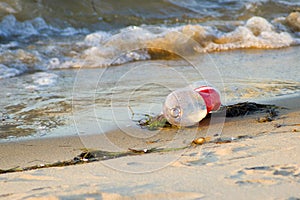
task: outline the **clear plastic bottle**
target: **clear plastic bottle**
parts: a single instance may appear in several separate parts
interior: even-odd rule
[[[174,91],[167,96],[163,108],[163,113],[169,123],[178,126],[192,126],[196,124],[202,120],[209,112],[219,110],[221,103],[220,99],[220,95],[217,89],[209,85],[202,82],[197,82],[185,88],[181,88]]]

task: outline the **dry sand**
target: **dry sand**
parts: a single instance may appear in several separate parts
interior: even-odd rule
[[[262,114],[233,118],[227,118],[222,131],[221,137],[233,140],[228,143],[217,144],[212,142],[201,145],[193,145],[187,149],[160,153],[152,153],[134,156],[129,156],[97,162],[71,166],[46,168],[21,172],[0,174],[0,199],[291,199],[300,199],[300,111],[296,109],[300,97],[289,99],[282,99],[275,104],[291,108],[287,110],[280,110],[280,114],[274,121],[261,123],[256,120]],[[71,137],[53,138],[4,143],[0,143],[0,169],[6,169],[19,166],[23,167],[71,159],[82,152],[82,148],[99,149],[99,144],[105,150],[115,150],[106,141],[113,143],[115,148],[121,150],[131,148],[172,147],[180,147],[190,144],[193,138],[207,136],[208,127],[212,133],[221,124],[217,123],[207,126],[208,121],[203,121],[199,129],[190,129],[180,132],[172,130],[166,130],[147,138],[138,138],[125,134],[123,130],[116,130],[103,135],[84,137]],[[125,132],[132,131],[141,134],[139,129],[130,129]]]

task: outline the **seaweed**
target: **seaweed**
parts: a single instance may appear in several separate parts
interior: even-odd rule
[[[204,144],[208,143],[223,144],[230,143],[236,140],[243,139],[251,138],[251,136],[239,136],[235,139],[229,138],[218,138],[212,141],[209,137],[205,138],[202,137],[194,139],[191,143],[186,146],[177,148],[164,148],[136,149],[130,148],[126,151],[122,152],[111,152],[99,150],[95,150],[83,149],[81,153],[77,156],[70,160],[62,161],[58,161],[53,163],[47,164],[43,164],[35,165],[27,167],[16,167],[8,169],[0,169],[0,174],[25,171],[38,169],[45,168],[56,167],[60,167],[81,164],[111,159],[127,156],[133,156],[151,153],[158,153],[174,151],[181,150],[195,146]],[[267,113],[266,118],[267,119],[271,120],[278,115],[277,109],[281,107],[273,105],[259,104],[251,102],[245,102],[232,105],[222,106],[219,112],[226,111],[226,117],[235,117],[248,115],[259,112],[262,113],[262,112]],[[160,115],[156,116],[145,115],[145,117],[137,122],[142,128],[146,128],[150,130],[156,130],[162,128],[173,127],[166,119],[161,113]],[[278,128],[282,126],[299,126],[299,124],[280,124],[276,126]],[[212,117],[209,114],[207,117],[208,118]]]
[[[70,160],[62,161],[58,161],[53,163],[45,164],[40,164],[27,167],[20,167],[18,166],[13,168],[7,169],[0,169],[0,174],[11,173],[16,172],[20,172],[39,169],[45,168],[58,167],[63,167],[68,166],[88,163],[112,159],[128,156],[135,156],[144,154],[155,153],[163,153],[175,151],[182,150],[198,145],[201,145],[205,143],[211,143],[220,144],[232,142],[233,140],[229,139],[225,139],[219,138],[215,140],[210,141],[210,138],[204,138],[203,142],[199,142],[199,138],[194,140],[189,144],[185,146],[181,147],[167,148],[156,148],[156,147],[148,149],[146,148],[142,149],[138,149],[128,148],[128,151],[120,152],[113,152],[98,150],[92,150],[84,149],[81,153]]]
[[[279,106],[268,104],[260,104],[253,102],[241,102],[243,103],[239,103],[232,105],[225,106],[226,113],[226,117],[235,117],[248,115],[260,112],[266,112],[272,114],[271,117],[273,117],[277,116],[277,110],[275,110],[281,107],[277,107]]]
[[[27,167],[16,167],[8,169],[0,169],[0,174],[18,172],[26,171],[44,168],[57,167],[61,167],[73,165],[83,164],[97,161],[101,161],[111,159],[128,156],[132,156],[144,154],[149,153],[157,153],[175,151],[187,148],[190,146],[184,146],[186,147],[172,148],[161,148],[139,149],[135,149],[129,148],[128,151],[120,152],[113,152],[98,150],[85,150],[77,156],[70,160],[62,161],[58,161],[53,163],[47,164],[40,164]]]
[[[88,163],[112,159],[128,156],[134,156],[152,153],[163,153],[175,151],[182,150],[190,148],[208,143],[221,144],[225,144],[233,142],[242,139],[250,138],[252,137],[239,136],[236,138],[217,138],[212,141],[210,137],[205,137],[195,138],[191,143],[187,145],[182,147],[166,148],[159,148],[155,147],[150,149],[144,148],[138,149],[130,148],[126,151],[120,152],[112,152],[99,150],[95,150],[83,149],[81,153],[70,160],[62,161],[58,161],[53,163],[47,164],[40,164],[27,167],[16,167],[8,169],[0,169],[0,174],[20,172],[39,169],[46,168],[57,167],[61,167],[75,165]]]
[[[165,115],[161,114],[156,116],[147,115],[142,119],[138,121],[138,125],[143,128],[147,128],[149,130],[156,130],[160,128],[163,128],[172,127],[172,126],[167,120],[164,116]]]
[[[276,109],[282,108],[275,105],[267,104],[260,104],[253,102],[244,102],[240,103],[237,103],[237,104],[221,106],[221,108],[216,113],[226,112],[226,117],[232,118],[233,117],[237,117],[249,115],[256,113],[265,113],[267,114],[263,117],[257,119],[258,122],[266,122],[273,121],[273,120],[277,115],[278,117],[278,110]],[[163,114],[156,115],[158,116],[145,115],[144,118],[138,121],[138,125],[142,128],[146,128],[149,130],[155,130],[163,128],[175,127],[170,124],[164,116]],[[211,115],[211,114],[210,113],[205,117],[210,119]]]

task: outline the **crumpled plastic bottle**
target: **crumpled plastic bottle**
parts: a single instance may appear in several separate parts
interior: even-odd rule
[[[197,82],[192,84],[187,87],[178,89],[170,93],[166,98],[165,102],[163,106],[163,113],[166,118],[168,122],[179,127],[196,125],[198,123],[204,118],[205,118],[208,113],[212,111],[217,111],[221,105],[220,94],[218,90],[212,86],[208,85],[203,82]]]

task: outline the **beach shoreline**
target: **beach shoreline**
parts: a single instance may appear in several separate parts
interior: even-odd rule
[[[57,199],[71,197],[88,198],[91,194],[93,198],[112,199],[121,199],[140,198],[153,199],[158,198],[167,199],[177,197],[184,199],[195,199],[204,197],[225,199],[229,197],[238,198],[255,199],[265,197],[284,199],[299,198],[298,189],[300,185],[299,147],[300,137],[300,112],[297,108],[298,97],[293,97],[271,102],[289,109],[281,109],[279,114],[273,121],[260,123],[256,119],[264,115],[263,113],[231,118],[227,118],[222,129],[221,137],[232,141],[221,143],[205,143],[201,145],[193,145],[186,149],[117,158],[80,165],[46,168],[21,172],[1,174],[1,191],[0,196],[9,199],[18,199],[25,198],[37,199],[41,197]],[[60,161],[70,160],[79,155],[84,149],[101,150],[111,150],[111,144],[100,149],[95,149],[99,144],[87,146],[87,141],[108,140],[119,149],[149,149],[153,147],[181,147],[192,142],[191,138],[206,137],[206,127],[202,126],[193,137],[185,135],[186,141],[172,135],[172,131],[163,131],[156,135],[148,138],[135,138],[131,136],[124,136],[124,131],[117,130],[96,136],[91,136],[86,140],[80,136],[39,139],[0,143],[1,164],[0,169],[7,169],[17,167],[26,167],[36,165],[43,165]],[[69,181],[62,177],[68,177]],[[141,188],[134,190],[130,188]],[[84,172],[84,179],[81,178]]]
[[[157,131],[150,131],[151,135],[145,135],[145,137],[141,137],[140,134],[149,134],[149,132],[142,132],[141,127],[137,126],[135,127],[120,127],[104,133],[89,135],[84,135],[76,134],[69,136],[62,136],[44,137],[26,138],[8,141],[1,141],[0,145],[2,162],[1,163],[0,169],[20,166],[20,164],[8,165],[4,163],[14,163],[15,160],[20,161],[22,154],[24,162],[36,164],[28,158],[33,158],[38,161],[42,161],[45,159],[38,158],[35,156],[44,155],[51,155],[50,160],[48,157],[48,163],[70,159],[81,153],[85,149],[94,149],[110,151],[125,150],[129,148],[142,148],[143,146],[149,146],[150,141],[158,141],[155,143],[160,143],[160,147],[165,145],[158,140],[173,140],[172,134],[177,134],[179,133],[177,129],[161,129]],[[277,98],[272,98],[271,100],[253,101],[259,103],[278,106],[280,108],[279,115],[275,120],[276,121],[282,118],[282,116],[300,112],[300,108],[298,107],[298,103],[300,100],[300,94],[296,94],[292,95],[288,95]],[[230,129],[240,127],[238,126],[244,127],[251,123],[266,126],[275,124],[278,122],[262,123],[257,123],[257,117],[266,115],[263,113],[256,113],[256,114],[227,118],[222,113],[220,118],[224,118],[224,122],[221,120],[224,124],[223,130],[219,129],[223,132],[220,136],[229,137],[236,137],[236,134],[228,134],[226,130],[230,127]],[[207,129],[214,125],[206,119],[199,123],[199,128],[188,128],[184,131],[191,132],[194,137],[207,136]],[[111,148],[110,144],[107,145],[103,142],[111,142],[117,144],[117,149]],[[127,135],[129,131],[136,132],[138,134]],[[96,141],[97,140],[103,140],[100,147]],[[251,132],[249,136],[255,136]],[[234,124],[228,126],[229,123]]]

